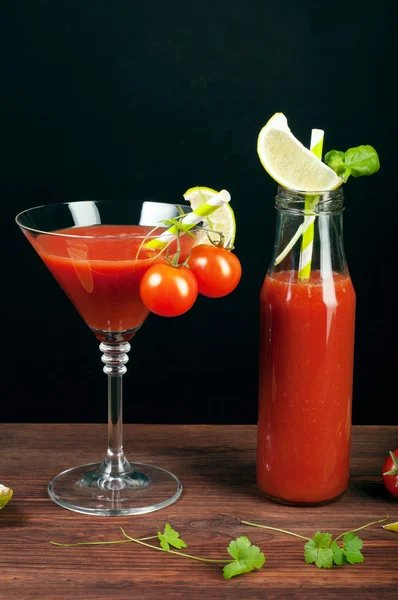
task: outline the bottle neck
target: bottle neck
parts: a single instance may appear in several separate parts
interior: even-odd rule
[[[342,275],[348,275],[348,269],[345,255],[343,239],[343,221],[344,199],[343,193],[340,189],[331,191],[314,193],[310,195],[304,193],[279,188],[275,204],[277,215],[276,232],[273,257],[270,268],[270,272],[291,271],[296,272],[301,279],[307,279],[311,276],[320,276],[323,280],[334,273]]]
[[[309,193],[278,187],[278,192],[275,198],[275,206],[278,210],[285,211],[292,213],[299,213],[303,216],[305,215],[332,214],[341,213],[344,209],[344,193],[341,187],[335,190],[321,191],[316,191]]]

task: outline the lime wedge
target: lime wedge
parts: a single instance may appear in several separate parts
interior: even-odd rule
[[[210,231],[221,232],[224,236],[224,244],[233,246],[236,234],[236,223],[234,213],[229,203],[219,208],[210,216],[206,217],[203,226]],[[208,187],[199,186],[188,189],[183,195],[190,204],[193,211],[204,202],[219,192]],[[204,244],[212,244],[205,231],[203,235],[199,235],[195,246],[199,243]],[[220,236],[216,234],[212,235],[209,233],[210,238],[216,243],[220,241]]]
[[[281,186],[290,189],[308,192],[336,189],[343,183],[342,179],[328,166],[310,150],[306,148],[292,133],[288,125],[286,117],[283,113],[275,113],[261,130],[258,137],[257,150],[261,163],[270,176]]]
[[[10,488],[4,486],[4,485],[0,484],[0,509],[2,509],[10,500],[13,494],[13,490]]]
[[[382,526],[382,527],[387,530],[398,532],[398,521],[392,523]]]

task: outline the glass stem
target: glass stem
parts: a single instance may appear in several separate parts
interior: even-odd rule
[[[127,341],[122,343],[100,343],[100,349],[103,353],[102,360],[105,364],[103,369],[108,378],[108,447],[107,454],[103,463],[100,468],[102,472],[115,477],[125,474],[131,470],[131,467],[124,455],[123,448],[122,389],[123,375],[127,372],[126,364],[129,360],[127,354],[130,349],[130,345]]]

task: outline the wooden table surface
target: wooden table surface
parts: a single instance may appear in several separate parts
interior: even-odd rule
[[[0,597],[9,600],[51,599],[110,600],[137,598],[141,600],[188,599],[233,599],[248,600],[325,599],[398,600],[398,534],[376,525],[362,531],[364,563],[324,569],[304,563],[302,540],[275,532],[247,527],[238,521],[242,519],[294,531],[310,538],[318,529],[336,535],[387,515],[389,522],[398,521],[398,501],[386,492],[380,477],[382,464],[389,450],[398,446],[398,427],[364,426],[353,428],[351,479],[349,490],[339,501],[322,507],[310,508],[287,507],[268,501],[255,485],[255,426],[190,426],[124,425],[125,449],[128,457],[168,468],[180,477],[184,485],[183,496],[173,505],[160,511],[137,517],[96,517],[78,514],[59,507],[47,496],[47,483],[55,474],[69,467],[102,458],[106,443],[106,425],[2,424],[0,428],[0,482],[14,488],[14,498],[0,513]],[[176,528],[187,542],[191,554],[223,558],[230,540],[244,534],[266,554],[266,565],[260,570],[225,581],[220,566],[175,557],[130,543],[109,546],[54,547],[49,540],[65,543],[88,540],[114,540],[120,537],[120,526],[134,537],[150,536],[163,528],[166,521]]]

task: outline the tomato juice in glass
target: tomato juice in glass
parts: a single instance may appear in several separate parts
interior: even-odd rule
[[[88,325],[96,332],[112,332],[133,331],[141,326],[149,312],[141,300],[139,289],[141,280],[145,272],[155,263],[164,262],[164,253],[145,248],[145,236],[152,234],[148,239],[154,239],[153,227],[128,225],[89,225],[91,226],[74,227],[35,237],[28,235],[29,239],[42,259]],[[192,243],[191,236],[182,236],[180,240],[181,246],[181,261],[187,256]],[[176,250],[176,241],[170,245],[170,257]],[[160,235],[163,230],[157,230],[156,234]]]
[[[163,509],[178,500],[183,488],[180,479],[163,467],[127,460],[123,447],[123,378],[127,371],[128,353],[131,347],[129,341],[143,322],[148,313],[141,299],[139,285],[151,266],[169,257],[173,264],[186,259],[196,239],[197,230],[193,224],[189,234],[177,227],[170,229],[169,225],[184,212],[183,207],[172,203],[141,200],[111,200],[61,202],[37,206],[19,213],[16,218],[17,224],[71,300],[98,340],[108,391],[108,444],[106,454],[98,461],[73,466],[54,476],[48,484],[48,494],[55,503],[66,509],[83,514],[112,517],[138,515]],[[71,333],[66,341],[72,350],[80,341]],[[144,401],[151,402],[150,379]],[[160,344],[164,346],[164,336],[159,335]],[[56,352],[56,344],[51,344],[51,351]],[[152,359],[151,372],[157,367]],[[50,299],[42,296],[42,300],[48,303]],[[58,379],[58,384],[63,386],[63,379]],[[40,284],[36,291],[40,295]]]
[[[300,243],[277,265],[273,262],[265,277],[260,296],[259,402],[257,456],[257,483],[269,498],[287,504],[303,505],[320,504],[336,499],[347,489],[349,479],[355,316],[355,293],[346,264],[342,240],[342,191],[337,198],[331,193],[321,197],[319,211],[316,217],[312,268],[310,277],[304,279],[298,278],[298,271]],[[300,196],[280,191],[281,201],[277,195],[278,221],[274,260],[290,240],[302,218]]]

